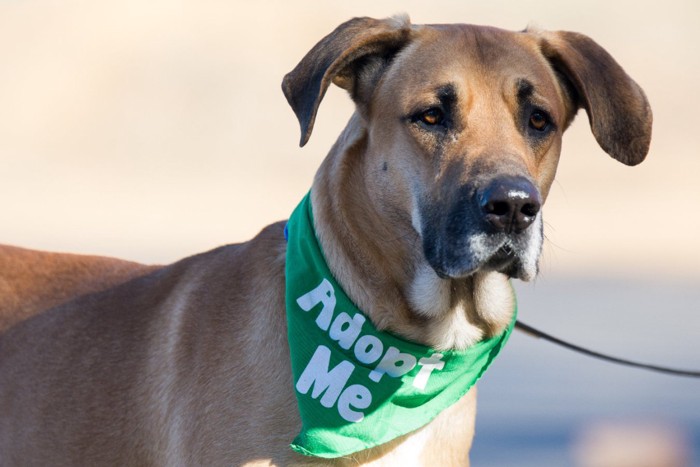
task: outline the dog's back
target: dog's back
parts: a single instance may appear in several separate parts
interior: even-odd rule
[[[157,266],[148,266],[133,262],[98,256],[67,254],[31,250],[0,244],[0,333],[14,324],[38,313],[68,301],[78,296],[104,290],[159,268]]]

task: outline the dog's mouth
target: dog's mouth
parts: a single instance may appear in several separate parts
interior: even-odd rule
[[[527,257],[527,251],[521,253],[517,252],[512,245],[506,243],[497,250],[479,269],[483,271],[494,271],[502,273],[511,278],[515,278],[527,281],[532,279],[537,273],[537,259],[530,261]]]
[[[469,236],[464,241],[452,242],[438,240],[433,248],[428,247],[426,253],[428,261],[439,277],[446,279],[462,279],[470,276],[479,271],[492,271],[502,273],[510,277],[527,281],[532,279],[536,276],[538,269],[538,261],[541,249],[542,239],[541,230],[533,226],[533,229],[515,236],[509,235],[490,235],[482,233]]]
[[[513,263],[517,262],[518,257],[510,244],[506,243],[499,248],[489,259],[482,268],[486,268],[495,270],[499,272],[505,272],[512,269]]]

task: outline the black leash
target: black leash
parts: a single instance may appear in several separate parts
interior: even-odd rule
[[[553,343],[577,352],[606,361],[638,368],[680,376],[700,378],[700,371],[692,371],[675,369],[654,365],[636,362],[607,355],[584,348],[567,342],[538,330],[518,320],[515,326],[518,329],[534,337],[543,339]]]

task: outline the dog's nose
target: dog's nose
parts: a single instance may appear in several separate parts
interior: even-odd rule
[[[515,177],[509,176],[494,179],[478,192],[478,201],[484,220],[498,232],[513,233],[522,232],[532,224],[541,208],[541,199],[538,191],[530,181],[523,177]]]

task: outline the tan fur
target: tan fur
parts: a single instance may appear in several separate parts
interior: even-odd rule
[[[471,221],[451,212],[468,201],[465,189],[496,174],[528,178],[544,199],[554,178],[563,134],[580,106],[588,112],[596,139],[614,157],[629,165],[642,161],[650,144],[651,114],[642,91],[602,49],[586,37],[569,33],[513,32],[475,26],[411,26],[406,17],[383,20],[357,18],[341,25],[312,49],[282,83],[285,94],[300,122],[303,145],[310,137],[319,104],[331,81],[349,91],[358,108],[318,171],[311,191],[316,227],[330,269],[351,298],[378,327],[439,349],[467,347],[483,337],[499,333],[511,319],[514,297],[505,273],[486,266],[491,253],[487,233],[472,235],[464,248],[478,265],[467,274],[437,272],[425,256],[426,241],[444,242],[436,226]],[[292,384],[284,310],[285,223],[270,225],[248,243],[227,246],[157,269],[128,263],[0,249],[0,275],[11,292],[0,303],[8,325],[27,315],[36,315],[12,327],[0,337],[0,466],[78,465],[427,465],[467,465],[474,427],[476,389],[421,429],[377,448],[332,461],[298,456],[287,447],[300,428]],[[509,274],[529,280],[535,274],[541,241],[541,215],[512,245],[520,266]],[[448,85],[451,100],[449,130],[439,133],[416,122],[412,115],[438,103],[438,91]],[[527,100],[547,109],[555,129],[536,141],[529,133],[522,95],[523,79],[535,88]],[[610,70],[604,78],[594,67]]]
[[[105,257],[44,252],[8,246],[0,244],[0,333],[15,323],[81,295],[101,291],[155,269],[156,267]]]

